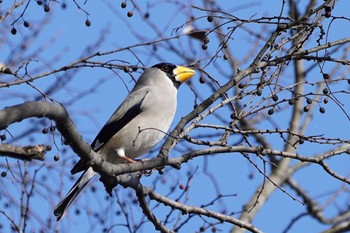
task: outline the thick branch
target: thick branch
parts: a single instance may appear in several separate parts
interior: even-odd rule
[[[45,154],[48,150],[48,148],[44,145],[24,146],[25,147],[6,144],[0,144],[0,156],[6,156],[22,160],[30,161],[34,159],[39,160],[44,160],[45,158]]]

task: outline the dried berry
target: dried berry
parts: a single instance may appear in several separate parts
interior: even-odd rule
[[[328,100],[330,99],[326,98],[323,100],[324,104],[326,104],[330,101]]]
[[[293,105],[295,102],[295,100],[293,99],[289,99],[288,102],[289,105]]]
[[[327,95],[329,92],[328,88],[324,88],[323,90],[323,94]]]
[[[56,126],[52,125],[52,127],[51,125],[49,129],[52,133],[53,132],[56,130]]]
[[[45,12],[49,12],[50,10],[50,6],[49,5],[45,5],[44,10]]]
[[[326,18],[330,18],[331,16],[331,12],[326,12],[325,15]]]
[[[2,171],[1,173],[1,177],[6,177],[7,176],[7,172],[6,171]]]
[[[207,44],[203,44],[202,47],[203,50],[206,50],[208,48]]]
[[[273,115],[274,113],[274,109],[272,108],[268,110],[268,115]]]
[[[308,104],[312,104],[312,100],[308,98],[306,98],[307,105]]]
[[[126,1],[123,1],[121,4],[121,8],[126,8],[127,5]]]
[[[43,5],[43,1],[39,0],[37,2],[38,5]]]
[[[324,107],[320,107],[319,109],[320,113],[324,114],[325,112],[325,108]]]
[[[229,58],[227,54],[224,54],[223,58],[225,59],[223,60],[228,60]]]
[[[213,16],[208,16],[207,19],[208,22],[212,22],[213,20]]]
[[[54,161],[58,161],[60,159],[59,155],[56,154],[54,157]]]
[[[127,16],[130,17],[134,16],[133,15],[133,11],[131,10],[127,12]]]
[[[278,97],[275,93],[272,97],[273,101],[276,102],[278,101]]]
[[[329,79],[329,74],[325,73],[323,75],[324,80],[325,79]]]
[[[209,42],[209,41],[208,37],[204,37],[203,39],[203,43],[206,44],[210,43]]]
[[[24,20],[23,26],[24,24],[24,27],[28,28],[30,26],[29,22],[25,21]]]
[[[130,71],[128,66],[123,66],[123,70],[126,74],[127,73]]]
[[[17,30],[13,27],[11,30],[11,34],[15,35],[17,32]]]
[[[85,24],[88,28],[89,27],[91,26],[91,21],[88,19],[86,19]]]
[[[238,89],[239,87],[241,89],[245,87],[245,84],[241,83],[239,83],[238,85]]]
[[[199,82],[202,84],[204,84],[206,81],[204,77],[202,75],[199,79]]]
[[[47,128],[43,128],[42,132],[43,134],[47,134],[49,131],[49,129]]]
[[[308,112],[310,110],[310,106],[308,105],[306,105],[303,109],[304,112]]]

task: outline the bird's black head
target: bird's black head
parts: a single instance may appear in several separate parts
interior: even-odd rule
[[[157,68],[164,72],[169,78],[173,83],[176,88],[177,88],[184,82],[195,74],[195,72],[189,68],[181,66],[178,66],[171,63],[160,63],[153,66],[151,67],[153,68]]]
[[[177,81],[176,78],[176,74],[174,74],[174,70],[178,67],[177,66],[171,63],[159,63],[151,67],[153,68],[157,68],[164,72],[168,77],[174,84],[174,85],[177,89],[181,84],[181,82]]]

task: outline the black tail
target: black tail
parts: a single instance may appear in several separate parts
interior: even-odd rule
[[[54,214],[57,218],[57,221],[59,221],[63,215],[65,211],[87,184],[96,173],[93,171],[91,167],[85,171],[77,181],[66,195],[61,202],[60,201],[54,210]]]

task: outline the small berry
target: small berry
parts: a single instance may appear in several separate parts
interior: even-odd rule
[[[17,30],[13,27],[11,30],[11,34],[15,35],[17,32]]]
[[[331,12],[332,10],[333,9],[329,6],[326,6],[325,8],[325,12]]]
[[[268,110],[268,115],[273,115],[274,113],[274,109],[272,108]]]
[[[123,1],[121,4],[121,8],[126,8],[127,5],[126,1]]]
[[[233,121],[235,118],[235,113],[234,112],[230,114],[230,117]]]
[[[91,26],[91,21],[88,19],[86,19],[85,24],[88,28],[89,27]]]
[[[319,109],[320,113],[324,114],[325,112],[325,108],[324,107],[320,107]]]
[[[24,20],[23,26],[24,24],[24,27],[28,28],[30,26],[29,22],[25,21]]]
[[[199,82],[202,84],[204,84],[206,81],[204,77],[202,75],[199,79]]]
[[[208,16],[207,19],[208,22],[212,22],[213,20],[213,16]]]
[[[60,159],[59,155],[56,154],[54,157],[54,161],[58,161]]]
[[[147,19],[148,19],[150,15],[147,11],[144,15],[144,18]]]
[[[326,12],[325,15],[326,18],[330,18],[331,16],[331,12]]]
[[[134,16],[133,15],[133,11],[131,10],[127,12],[127,16],[130,17]]]
[[[245,87],[245,84],[241,83],[239,83],[238,85],[238,89],[239,87],[241,89]]]
[[[44,10],[45,12],[49,12],[50,10],[50,6],[49,5],[45,5]]]
[[[1,177],[6,177],[7,176],[7,172],[6,171],[2,171],[1,173]]]
[[[308,98],[306,100],[307,104],[312,104],[312,100]]]
[[[123,70],[125,73],[129,73],[129,71],[130,71],[128,66],[123,66]]]
[[[209,42],[209,41],[208,37],[204,37],[203,39],[203,43],[206,44],[210,43]]]
[[[38,5],[43,5],[43,1],[39,0],[37,2]]]
[[[63,10],[67,8],[67,5],[64,1],[61,5],[61,7]]]
[[[325,79],[329,79],[329,74],[325,73],[323,75],[324,80]]]
[[[46,147],[46,151],[51,151],[52,150],[52,146],[48,145]]]
[[[4,134],[0,135],[0,139],[1,141],[5,141],[6,140],[6,136],[7,135]]]
[[[324,104],[326,104],[330,101],[328,100],[330,99],[326,98],[323,100]]]
[[[278,97],[275,93],[272,97],[273,101],[276,102],[278,101]]]
[[[304,112],[308,112],[310,108],[310,106],[308,105],[304,107],[303,110]]]
[[[133,72],[135,72],[139,69],[138,68],[137,66],[133,66],[132,69]]]
[[[49,131],[49,129],[47,128],[43,128],[42,132],[43,134],[47,134]]]
[[[329,91],[328,88],[324,88],[323,90],[323,94],[326,95],[330,92]]]
[[[182,191],[185,187],[183,184],[180,184],[179,187]]]
[[[207,44],[203,44],[202,47],[203,50],[206,50],[208,48]]]
[[[223,60],[228,60],[229,58],[227,54],[224,54],[223,58],[225,59]]]
[[[52,127],[51,125],[49,129],[52,133],[53,132],[56,130],[56,127],[52,125]]]
[[[295,100],[293,99],[289,99],[288,102],[289,105],[293,105],[295,102]]]

